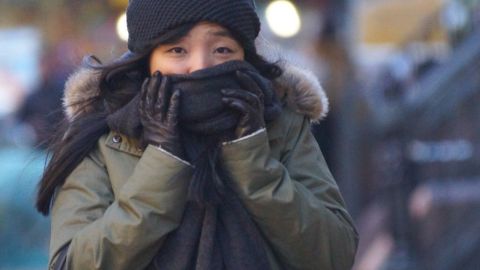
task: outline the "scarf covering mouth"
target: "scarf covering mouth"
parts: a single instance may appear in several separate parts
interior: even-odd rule
[[[230,61],[225,63],[184,75],[169,75],[171,87],[164,97],[169,98],[175,89],[179,89],[182,93],[180,102],[179,121],[180,128],[201,135],[209,135],[222,133],[235,128],[240,117],[239,113],[223,104],[221,90],[229,88],[232,89],[241,89],[243,88],[236,79],[236,71],[243,72],[250,76],[259,86],[263,93],[264,103],[264,119],[267,123],[274,120],[280,113],[282,109],[272,85],[271,81],[265,78],[250,64],[244,61]],[[111,129],[137,139],[141,137],[142,130],[142,126],[138,109],[140,101],[140,88],[137,95],[133,97],[129,103],[111,113],[107,118],[108,124]],[[141,85],[141,81],[137,84]]]
[[[267,123],[277,118],[281,112],[281,106],[270,81],[261,76],[253,66],[243,61],[232,61],[186,75],[169,76],[171,81],[170,93],[166,93],[168,98],[176,88],[182,91],[179,116],[180,134],[185,151],[187,160],[195,167],[188,191],[188,199],[184,209],[182,220],[177,229],[166,236],[161,247],[147,269],[176,270],[266,270],[271,269],[266,251],[267,244],[249,212],[244,206],[235,189],[234,185],[222,163],[221,144],[225,139],[231,137],[240,117],[239,113],[223,105],[221,90],[226,88],[243,89],[236,79],[236,71],[247,73],[261,87],[264,97],[264,118]],[[111,129],[140,139],[142,130],[138,109],[139,94],[126,105],[112,114],[107,120]]]
[[[237,80],[236,72],[239,71],[248,74],[257,82],[264,93],[265,121],[271,121],[279,111],[279,107],[270,82],[258,74],[257,70],[247,62],[243,61],[230,61],[210,68],[200,70],[190,74],[169,76],[171,79],[171,90],[180,89],[182,93],[180,104],[180,126],[188,131],[205,135],[210,135],[223,132],[235,128],[240,118],[239,112],[233,110],[225,105],[222,101],[223,96],[221,92],[222,89],[243,89]]]

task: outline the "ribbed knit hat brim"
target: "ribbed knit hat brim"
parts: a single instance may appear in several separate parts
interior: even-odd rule
[[[208,21],[220,24],[230,30],[235,37],[239,38],[241,43],[246,44],[251,44],[258,35],[260,28],[260,22],[255,10],[255,6],[253,0],[130,0],[127,10],[127,25],[129,33],[128,47],[131,52],[140,52],[152,45],[152,42],[168,31],[184,24]]]

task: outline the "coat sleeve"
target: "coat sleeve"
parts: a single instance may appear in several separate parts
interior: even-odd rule
[[[223,146],[223,158],[225,165],[230,172],[234,186],[274,252],[277,259],[285,269],[301,269],[346,270],[352,267],[357,246],[358,236],[351,218],[345,209],[345,205],[335,181],[328,169],[322,154],[310,130],[310,121],[296,113],[286,133],[286,147],[279,161],[272,158],[266,130],[262,131],[248,138]]]
[[[131,176],[117,194],[113,194],[108,174],[100,158],[93,153],[84,159],[66,180],[65,184],[59,189],[53,206],[51,219],[52,233],[50,247],[50,267],[54,266],[57,257],[61,257],[63,248],[68,244],[68,250],[66,254],[65,269],[103,269],[113,269],[117,270],[130,269],[143,269],[151,262],[166,235],[177,227],[180,222],[186,200],[187,189],[191,167],[173,158],[155,147],[149,146],[139,160]]]

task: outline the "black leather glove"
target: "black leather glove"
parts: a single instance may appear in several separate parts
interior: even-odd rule
[[[235,130],[235,140],[253,133],[265,127],[264,114],[264,109],[263,92],[255,81],[246,74],[239,71],[236,74],[239,82],[243,89],[222,89],[223,98],[223,102],[229,107],[241,113],[240,119]]]
[[[169,85],[169,78],[157,72],[150,78],[147,78],[142,85],[140,105],[139,106],[141,122],[143,126],[143,140],[144,144],[150,144],[155,146],[159,146],[170,153],[180,158],[184,158],[184,150],[182,145],[178,128],[178,118],[181,92],[177,89],[172,94]]]

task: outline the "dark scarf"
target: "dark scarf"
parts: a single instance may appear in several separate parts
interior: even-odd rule
[[[176,230],[169,234],[149,268],[150,269],[187,270],[217,270],[226,269],[231,270],[256,269],[261,270],[270,269],[265,249],[266,244],[256,225],[233,189],[231,181],[221,162],[220,152],[221,142],[232,139],[232,135],[240,116],[237,112],[227,109],[221,100],[221,89],[228,88],[242,89],[235,77],[235,71],[239,70],[249,73],[261,87],[264,93],[265,107],[264,117],[266,122],[272,121],[279,115],[281,108],[269,81],[260,76],[256,70],[245,61],[233,61],[187,75],[171,75],[172,89],[181,89],[182,95],[180,114],[181,137],[185,147],[186,158],[195,168],[189,191],[187,203],[180,226]],[[112,129],[137,138],[141,136],[141,125],[138,112],[138,103],[139,99],[138,94],[132,101],[121,109],[109,116],[108,123]]]

